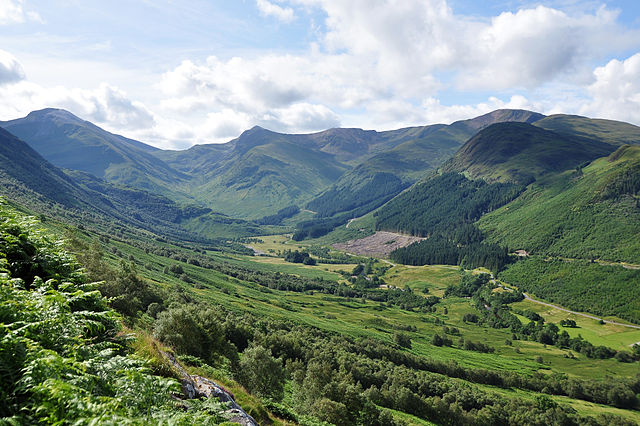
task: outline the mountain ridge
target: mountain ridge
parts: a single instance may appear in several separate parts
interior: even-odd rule
[[[565,122],[577,120],[572,116],[553,116],[549,118],[533,111],[501,109],[473,118],[452,123],[410,127],[380,132],[355,128],[335,128],[308,134],[285,134],[254,126],[227,143],[196,145],[185,150],[163,150],[107,132],[67,111],[56,109],[33,111],[23,118],[0,123],[4,127],[16,133],[45,158],[56,166],[88,172],[115,184],[122,184],[164,195],[175,201],[193,203],[240,218],[255,219],[277,213],[284,206],[295,205],[315,211],[322,205],[326,215],[360,213],[364,206],[373,209],[436,169],[473,135],[495,122],[518,121],[534,125],[561,128],[563,135],[579,130],[588,124],[606,136],[608,129],[620,128],[625,141],[632,140],[638,128],[630,124],[581,118],[580,125]]]
[[[560,172],[609,154],[615,150],[615,146],[603,142],[571,135],[561,134],[526,123],[507,122],[493,124],[483,129],[465,143],[452,158],[441,167],[443,171],[452,171],[463,172],[473,178],[483,178],[490,181],[510,181],[527,184],[547,173]]]

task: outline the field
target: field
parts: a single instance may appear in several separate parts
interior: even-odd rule
[[[530,310],[538,313],[549,322],[559,323],[564,319],[570,319],[575,321],[578,327],[574,328],[564,328],[572,338],[579,335],[596,345],[601,345],[608,346],[617,350],[628,350],[630,346],[640,341],[640,330],[607,323],[602,325],[598,321],[562,311],[529,301],[526,300],[513,304],[513,308]],[[604,318],[616,321],[624,322],[625,321],[612,317]]]

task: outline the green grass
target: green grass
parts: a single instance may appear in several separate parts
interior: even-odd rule
[[[572,338],[580,335],[588,341],[596,345],[601,345],[610,347],[617,350],[629,350],[631,345],[640,341],[640,330],[607,323],[601,324],[595,320],[578,315],[572,314],[553,308],[535,303],[530,301],[525,300],[512,305],[515,309],[530,310],[538,313],[548,322],[552,322],[559,324],[562,319],[570,319],[576,321],[578,328],[568,328],[562,327]],[[519,316],[521,320],[526,318]],[[614,316],[608,319],[614,320]]]
[[[533,184],[516,200],[482,217],[477,224],[486,234],[489,241],[505,245],[513,250],[522,249],[535,253],[566,257],[640,263],[640,210],[631,196],[624,196],[618,199],[601,199],[601,195],[607,186],[623,176],[624,172],[640,165],[640,147],[631,147],[618,157],[614,154],[609,158],[600,158],[583,169],[582,173],[568,172]]]
[[[394,333],[408,326],[416,326],[416,332],[406,332],[412,340],[411,353],[441,361],[455,360],[461,366],[529,374],[540,371],[550,374],[559,373],[581,378],[601,379],[633,377],[637,372],[637,364],[625,364],[612,360],[594,360],[575,353],[576,359],[564,358],[568,351],[530,341],[513,341],[511,346],[505,342],[512,337],[510,331],[486,327],[461,321],[465,313],[477,313],[470,300],[462,298],[447,298],[437,305],[435,313],[413,312],[358,299],[350,299],[318,293],[300,293],[271,290],[254,283],[245,282],[214,271],[156,255],[112,239],[104,248],[109,254],[111,247],[117,247],[124,258],[133,257],[140,273],[161,286],[181,286],[198,300],[211,302],[237,312],[250,312],[259,317],[277,318],[355,338],[372,338],[392,344]],[[430,295],[441,296],[448,285],[457,283],[460,278],[459,268],[450,266],[434,266],[412,267],[398,265],[388,270],[383,278],[388,284],[410,289],[420,295],[423,288],[428,288]],[[451,327],[457,327],[464,338],[487,344],[495,348],[495,354],[486,354],[454,348],[433,346],[430,341],[435,333],[443,334],[442,325],[435,324],[436,319]],[[316,267],[262,263],[257,258],[210,253],[212,259],[231,262],[241,266],[283,271],[282,267],[291,266],[290,272],[302,275],[328,272]],[[633,334],[605,326],[608,333],[598,335],[596,326],[576,318],[583,336],[594,344],[607,344],[615,348],[635,338]],[[194,284],[186,284],[177,277],[162,272],[164,266],[178,263],[193,280]],[[263,237],[262,248],[289,246],[285,236]],[[565,317],[560,314],[554,316],[540,311],[550,321],[558,322]],[[116,263],[121,259],[110,253],[109,261]],[[519,304],[515,307],[535,309],[533,305]],[[534,360],[540,355],[545,362],[541,365]],[[459,336],[450,336],[456,346]],[[570,399],[580,407],[581,402]],[[300,244],[293,243],[293,249]],[[146,263],[151,269],[144,268]]]
[[[540,396],[545,395],[549,397],[554,401],[560,405],[567,405],[583,415],[596,416],[602,414],[612,414],[620,416],[636,422],[640,423],[640,412],[630,410],[626,410],[604,405],[581,400],[577,400],[562,396],[550,395],[515,389],[506,389],[490,386],[480,385],[481,388],[492,391],[499,395],[512,398],[515,397],[527,400],[532,400]]]
[[[567,261],[559,259],[546,260],[537,255],[515,263],[499,274],[500,279],[517,286],[522,290],[549,301],[563,306],[575,311],[584,312],[602,316],[613,315],[640,324],[640,290],[637,285],[640,280],[640,271],[611,265],[602,265],[581,260]]]
[[[538,121],[533,125],[560,133],[572,134],[584,137],[592,138],[616,145],[627,144],[637,144],[640,139],[640,127],[627,123],[617,121],[600,119],[592,119],[575,115],[555,114]]]
[[[614,146],[601,142],[556,133],[525,123],[510,122],[494,124],[480,131],[462,147],[443,167],[444,171],[464,172],[474,179],[480,178],[490,181],[513,182],[526,184],[547,174],[561,172],[575,167],[583,163],[609,154],[615,150]]]
[[[180,262],[167,260],[134,248],[128,248],[119,244],[120,251],[133,254],[137,262],[154,262],[158,270],[149,271],[140,267],[140,271],[156,282],[165,282],[185,286],[177,277],[162,274],[160,266],[164,264],[179,263],[201,288],[191,288],[198,298],[218,303],[238,312],[248,311],[257,315],[285,319],[310,326],[352,337],[370,337],[391,343],[396,329],[410,325],[416,327],[418,331],[409,333],[412,340],[412,353],[441,360],[456,359],[462,366],[524,372],[550,368],[557,371],[581,377],[602,377],[599,370],[604,364],[609,374],[627,377],[633,374],[634,365],[608,361],[591,360],[578,356],[579,361],[568,362],[564,357],[565,352],[554,348],[544,348],[542,344],[531,342],[516,342],[522,349],[522,353],[518,354],[504,342],[512,336],[508,330],[498,330],[473,324],[465,324],[462,320],[463,314],[476,312],[469,299],[451,298],[445,299],[438,305],[435,313],[412,312],[393,307],[382,306],[376,302],[338,297],[319,293],[309,294],[270,290],[255,284],[244,282],[217,272]],[[421,292],[423,287],[429,287],[429,294],[441,295],[447,286],[458,281],[460,276],[457,267],[435,266],[415,267],[397,266],[388,270],[384,278],[387,283],[401,287],[408,285],[416,292]],[[465,338],[486,343],[496,348],[496,354],[487,354],[431,345],[431,339],[434,333],[442,334],[442,326],[434,324],[436,317],[448,326],[457,327]],[[282,270],[283,265],[260,264],[243,257],[236,259],[226,258],[242,266],[259,266],[268,270]],[[327,275],[326,271],[291,264],[290,272],[302,275],[310,272]],[[542,355],[552,366],[541,366],[533,361],[537,355]],[[447,315],[442,314],[445,307],[449,310]],[[455,343],[459,337],[451,336]]]
[[[337,228],[328,234],[319,238],[307,240],[305,240],[311,244],[322,245],[328,245],[349,240],[362,238],[375,233],[375,219],[372,212],[365,215],[352,221],[348,228],[344,225]]]
[[[392,343],[394,333],[400,327],[415,326],[417,331],[408,333],[412,340],[412,353],[440,360],[454,359],[463,366],[532,373],[539,370],[559,372],[582,378],[632,377],[637,369],[637,365],[620,363],[614,360],[593,360],[576,353],[577,360],[565,359],[566,351],[533,342],[514,341],[511,347],[504,342],[512,337],[509,330],[495,329],[461,321],[465,313],[477,313],[470,300],[462,298],[446,298],[436,305],[436,313],[411,312],[394,307],[384,306],[376,302],[345,298],[318,293],[310,294],[272,290],[228,276],[218,272],[158,256],[121,242],[111,240],[105,251],[110,253],[109,247],[117,247],[124,258],[133,257],[141,274],[159,285],[166,286],[178,285],[193,292],[198,299],[210,301],[238,312],[250,312],[256,315],[283,319],[352,337],[368,337]],[[413,267],[398,265],[388,270],[383,278],[388,284],[403,288],[410,287],[416,294],[422,294],[422,288],[429,288],[429,295],[442,296],[446,287],[459,281],[460,274],[457,266],[433,266]],[[288,272],[303,276],[328,278],[331,273],[321,269],[322,265],[311,267],[294,264],[285,265],[260,263],[250,256],[230,256],[212,253],[212,259],[263,270],[284,272],[283,267],[289,267]],[[434,323],[436,318],[450,327],[457,327],[465,339],[486,343],[496,349],[495,355],[431,345],[431,338],[436,333],[443,334],[442,326]],[[636,333],[604,326],[608,333],[599,335],[595,333],[598,328],[593,325],[594,333],[583,332],[583,337],[594,344],[604,344],[619,350],[621,344],[632,343]],[[184,283],[176,276],[162,273],[164,266],[178,263],[193,280],[193,284]],[[276,239],[276,246],[287,237],[263,237],[267,246]],[[589,329],[584,321],[575,318],[581,328],[570,331]],[[533,360],[539,355],[550,364],[540,365]],[[549,321],[558,322],[565,317],[561,315],[549,317]],[[109,253],[109,260],[115,264],[121,259]],[[521,347],[521,354],[515,352],[515,346]],[[459,336],[450,336],[455,344]],[[448,314],[442,313],[446,306]]]

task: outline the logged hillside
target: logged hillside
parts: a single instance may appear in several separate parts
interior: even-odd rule
[[[603,142],[551,132],[526,123],[498,123],[488,127],[469,140],[442,168],[445,171],[454,171],[463,172],[472,178],[481,178],[492,181],[508,181],[527,184],[546,174],[561,172],[606,155],[615,150],[615,146]]]
[[[522,249],[541,254],[587,259],[600,259],[640,263],[640,204],[637,197],[640,186],[640,147],[623,146],[610,156],[598,159],[586,167],[570,170],[530,186],[520,197],[509,204],[483,217],[477,224],[487,235],[489,240],[507,245],[510,249]]]

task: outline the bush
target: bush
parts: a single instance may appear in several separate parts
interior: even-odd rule
[[[226,341],[216,312],[211,309],[205,309],[197,305],[186,305],[158,313],[154,331],[154,335],[157,339],[170,346],[179,354],[196,356],[211,364],[220,354],[228,357],[233,358],[229,345]]]
[[[259,345],[248,347],[243,353],[239,364],[237,376],[240,383],[252,393],[279,401],[283,398],[284,394],[285,371],[280,360],[273,357],[271,351]]]
[[[405,348],[411,348],[411,341],[410,336],[404,333],[394,333],[394,342],[398,345]]]

